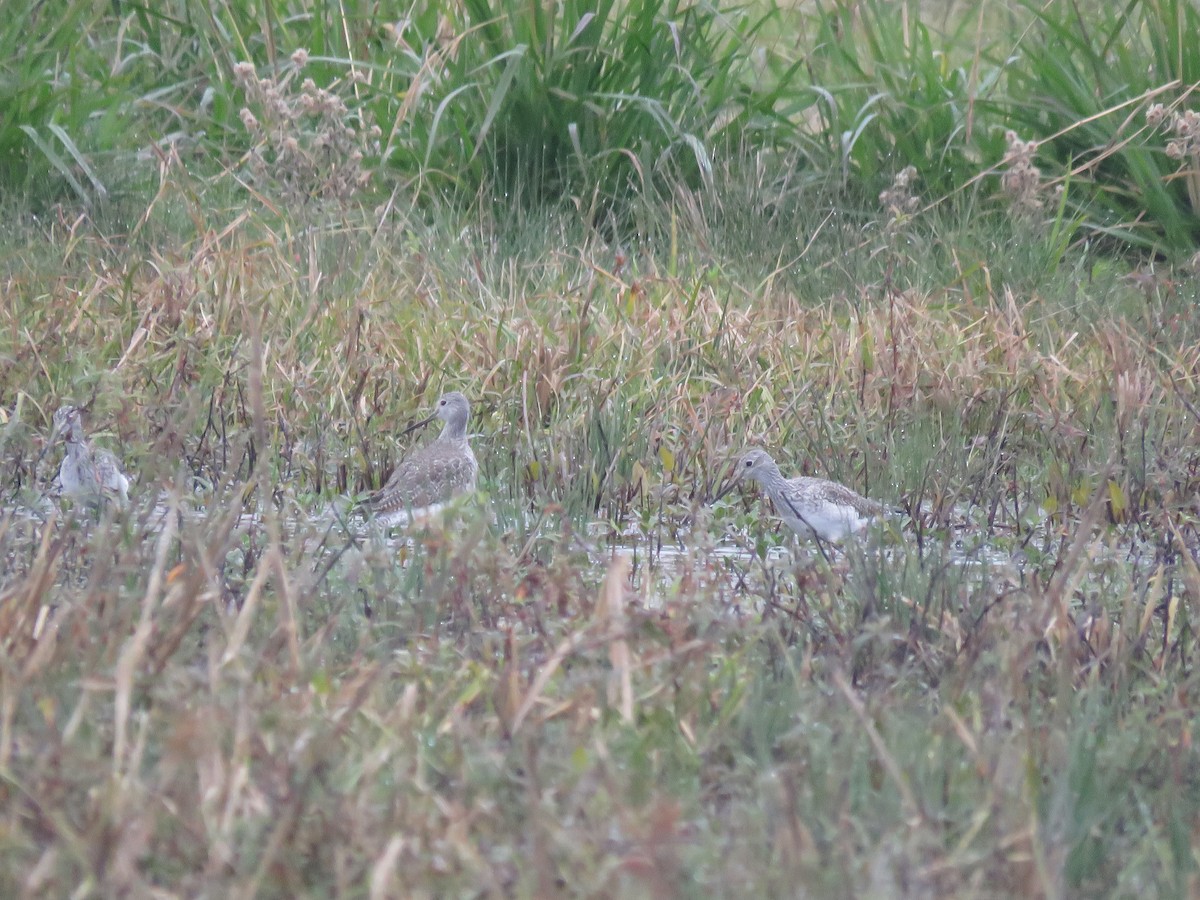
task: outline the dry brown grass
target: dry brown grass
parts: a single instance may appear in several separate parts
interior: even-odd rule
[[[855,278],[821,300],[781,278],[752,290],[708,269],[623,260],[597,245],[503,258],[435,231],[314,229],[302,236],[247,219],[141,255],[76,229],[49,235],[62,256],[13,268],[4,288],[3,471],[0,703],[1,882],[6,895],[337,896],[764,894],[1062,896],[1188,887],[1192,862],[1178,847],[1200,815],[1192,747],[1197,465],[1197,330],[1186,299],[1162,280],[1111,286],[1100,304],[1054,281],[1029,292],[995,280],[987,260],[932,289]],[[828,475],[905,505],[914,519],[901,540],[849,551],[830,566],[713,552],[722,529],[752,530],[760,549],[775,541],[766,508],[705,506],[730,452],[755,441],[779,450],[789,469]],[[400,451],[389,437],[446,385],[472,396],[488,505],[467,507],[408,542],[353,541],[320,509],[334,494],[378,485]],[[128,515],[26,517],[57,460],[41,446],[52,409],[66,396],[89,405],[100,436],[140,477]],[[595,518],[622,528],[635,568],[586,525]]]

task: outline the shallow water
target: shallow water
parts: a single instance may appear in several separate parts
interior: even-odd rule
[[[780,580],[832,565],[843,571],[850,561],[876,559],[897,570],[927,565],[956,567],[968,582],[983,582],[1002,572],[1004,578],[1023,580],[1026,569],[1046,564],[1047,552],[1025,548],[1050,548],[1051,557],[1060,546],[1047,517],[1020,541],[1011,533],[993,533],[971,523],[969,510],[958,511],[953,530],[928,537],[921,555],[910,522],[894,523],[862,533],[840,547],[797,538],[772,520],[735,524],[705,508],[696,513],[695,525],[647,531],[634,521],[615,528],[612,523],[594,522],[575,536],[573,546],[584,551],[589,562],[589,581],[600,584],[614,559],[629,560],[631,590],[645,608],[656,609],[682,593],[712,595],[721,601],[735,601],[740,595],[779,590]],[[337,561],[346,551],[376,553],[392,565],[414,558],[419,538],[406,526],[386,527],[353,513],[349,498],[338,498],[310,513],[287,501],[274,521],[290,559]],[[170,517],[177,514],[180,527],[208,532],[217,516],[201,494],[172,495],[164,491],[139,507],[136,499],[128,514],[144,540],[162,531]],[[28,547],[48,521],[88,518],[84,512],[43,499],[33,506],[14,505],[0,515],[10,523],[26,523],[4,538],[11,555],[17,542]],[[267,519],[261,508],[239,513],[220,540],[230,547],[222,561],[235,569],[244,569],[266,540]],[[539,541],[556,542],[562,535],[563,521],[526,510],[492,509],[489,527],[520,535],[530,546]],[[1135,547],[1127,540],[1115,540],[1110,530],[1107,539],[1102,532],[1089,544],[1088,557],[1098,563],[1123,565],[1153,557],[1154,547]],[[1029,552],[1042,563],[1030,562]]]

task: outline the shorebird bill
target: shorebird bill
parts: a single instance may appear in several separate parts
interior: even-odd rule
[[[426,418],[411,425],[402,432],[401,431],[401,436],[406,435],[418,429],[427,425],[437,417],[436,411]]]
[[[710,502],[715,503],[719,501],[732,492],[740,483],[740,479],[735,471],[727,477],[725,484],[713,498]]]
[[[710,502],[714,503],[718,502],[726,496],[731,493],[733,489],[737,486],[738,482],[731,480],[714,496]]]

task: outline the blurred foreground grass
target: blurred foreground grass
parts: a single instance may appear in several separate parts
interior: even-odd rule
[[[9,224],[0,323],[0,547],[5,565],[0,597],[0,882],[5,896],[445,896],[449,895],[1182,896],[1197,889],[1194,838],[1200,819],[1194,704],[1200,334],[1194,280],[1184,272],[1135,271],[1016,224],[946,214],[891,230],[853,225],[825,208],[795,244],[751,212],[674,202],[644,210],[663,242],[610,247],[567,213],[491,218],[370,212],[302,226],[248,210],[220,213],[168,183],[136,234],[67,219]],[[336,514],[341,498],[379,485],[402,450],[391,437],[446,388],[470,395],[483,490],[443,523],[409,538],[352,537]],[[903,537],[850,547],[829,566],[805,546],[781,557],[771,510],[751,496],[712,508],[706,504],[731,452],[762,441],[790,471],[831,476],[911,511]],[[64,398],[89,405],[91,429],[137,476],[132,509],[95,518],[43,501],[62,449],[43,446],[52,412]]]

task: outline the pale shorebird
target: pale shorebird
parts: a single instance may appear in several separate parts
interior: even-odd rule
[[[366,500],[366,505],[376,517],[390,523],[428,516],[439,510],[456,495],[474,490],[478,474],[478,465],[467,439],[466,427],[470,414],[470,405],[462,393],[456,391],[444,394],[437,402],[432,415],[406,429],[406,434],[438,418],[445,422],[438,438],[413,453],[399,463],[383,487]]]
[[[81,412],[76,406],[64,405],[53,414],[51,442],[61,434],[66,444],[66,454],[59,469],[58,478],[63,494],[74,499],[98,504],[105,497],[119,496],[122,505],[127,504],[130,481],[122,471],[117,459],[110,451],[92,446],[83,429]]]
[[[765,450],[754,449],[747,452],[738,460],[732,480],[713,500],[719,500],[731,491],[745,477],[757,482],[771,499],[780,517],[801,537],[816,537],[821,540],[836,543],[884,516],[889,510],[879,503],[864,497],[840,483],[813,477],[784,478],[777,464]]]

